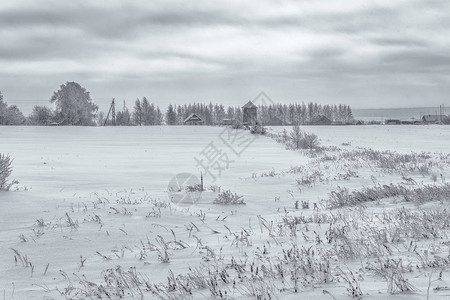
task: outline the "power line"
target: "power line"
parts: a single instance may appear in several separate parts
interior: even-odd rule
[[[14,99],[8,98],[4,96],[4,101],[24,102],[35,101],[50,101],[50,99]],[[96,96],[96,98],[92,98],[93,102],[95,100],[112,100],[110,99],[114,97],[97,98]]]

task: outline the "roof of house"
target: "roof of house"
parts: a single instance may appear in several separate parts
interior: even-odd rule
[[[246,104],[242,107],[243,109],[248,108],[256,108],[258,107],[251,102],[253,101],[248,101],[247,104]]]
[[[314,123],[331,122],[331,120],[325,116],[321,115],[322,116],[319,116],[312,121]]]
[[[184,121],[185,122],[192,121],[199,122],[203,122],[203,120],[194,113],[193,113],[187,117]]]

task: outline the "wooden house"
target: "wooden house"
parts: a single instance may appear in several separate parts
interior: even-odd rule
[[[184,121],[184,124],[187,125],[204,125],[205,122],[198,116],[194,113],[193,113],[187,117]]]
[[[321,115],[323,116],[319,116],[312,121],[311,120],[310,125],[332,125],[332,121],[325,116]]]

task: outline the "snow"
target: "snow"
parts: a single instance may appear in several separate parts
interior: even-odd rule
[[[103,278],[102,271],[121,265],[124,270],[133,267],[153,283],[166,283],[170,269],[175,275],[188,273],[190,267],[198,267],[202,264],[215,262],[218,257],[223,256],[222,263],[234,258],[255,257],[266,246],[270,255],[276,256],[293,242],[288,236],[272,237],[259,224],[258,215],[269,221],[278,222],[285,214],[296,216],[313,214],[312,205],[326,198],[329,192],[340,186],[356,189],[372,185],[375,176],[379,184],[401,182],[401,174],[391,174],[365,169],[358,170],[360,176],[344,180],[333,180],[334,170],[323,168],[302,152],[291,151],[267,137],[251,135],[247,132],[240,133],[251,144],[238,155],[223,142],[224,127],[187,126],[133,127],[4,127],[0,131],[0,153],[8,153],[14,160],[12,178],[21,181],[11,192],[0,192],[0,270],[0,287],[5,299],[41,299],[45,297],[75,297],[68,287],[79,286],[80,277],[101,285]],[[431,152],[450,153],[450,132],[446,126],[309,126],[303,128],[320,136],[321,144],[349,150],[359,147],[402,152]],[[167,190],[170,180],[178,173],[192,173],[199,178],[201,169],[195,160],[211,143],[229,159],[229,165],[214,182],[211,174],[205,174],[205,186],[215,185],[244,196],[246,205],[228,206],[212,204],[215,192],[204,191],[198,203],[172,203]],[[408,277],[417,289],[417,293],[389,295],[385,279],[361,271],[361,287],[365,299],[379,299],[389,297],[396,299],[425,299],[430,268],[412,274]],[[333,299],[322,290],[329,291],[337,300],[350,298],[343,282],[302,287],[301,293],[306,297]],[[157,246],[158,235],[166,241],[182,241],[188,248],[169,251],[170,263],[161,263],[155,251],[146,251],[142,259],[142,244],[150,243]],[[293,166],[306,166],[308,172],[320,167],[324,180],[307,187],[299,187],[296,182],[300,175],[287,172]],[[416,210],[414,205],[386,199],[377,206],[367,206],[375,213],[404,206]],[[242,233],[243,229],[250,232],[251,245],[236,244],[233,233]],[[231,298],[252,298],[242,289],[233,289],[225,284]],[[25,267],[15,260],[13,248],[32,262],[32,266]],[[430,176],[415,172],[407,175],[424,184],[432,183]],[[447,163],[443,162],[432,171],[448,178]],[[194,290],[194,299],[212,297],[208,289]],[[297,299],[299,294],[290,290],[280,293],[277,298]],[[358,271],[359,260],[350,260],[337,263]],[[294,209],[294,202],[310,201],[311,210]],[[449,274],[445,272],[442,281],[432,283],[432,287],[448,285]],[[442,253],[449,250],[441,241],[433,243],[429,245],[440,245]],[[432,292],[433,297],[444,297],[445,292]],[[204,245],[214,250],[217,257],[211,256]],[[282,132],[283,127],[272,127],[272,131]],[[298,238],[299,246],[309,244]],[[324,231],[326,226],[319,226],[316,230]],[[147,293],[145,299],[155,297]],[[338,161],[335,170],[341,170]],[[41,218],[45,226],[38,225]],[[305,233],[312,236],[312,230]]]
[[[302,128],[308,132],[315,133],[321,140],[323,145],[336,146],[343,147],[342,143],[349,143],[355,147],[365,147],[377,150],[388,150],[406,153],[413,151],[416,152],[437,152],[450,153],[450,128],[445,125],[362,125],[360,126],[303,126]],[[285,129],[290,132],[291,127],[271,127],[272,132],[281,132]]]

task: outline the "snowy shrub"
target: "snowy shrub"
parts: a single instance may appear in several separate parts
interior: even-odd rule
[[[260,125],[255,125],[249,129],[252,134],[256,134],[265,135],[267,131],[266,132],[266,128]]]
[[[10,155],[5,155],[0,153],[0,190],[9,190],[12,185],[17,183],[17,181],[8,182],[7,180],[10,175],[11,175],[12,171],[12,169],[11,165],[13,160],[8,156]]]
[[[351,205],[357,205],[346,187],[342,188],[338,186],[337,190],[331,192],[327,201],[328,207],[331,208],[336,208]]]
[[[233,122],[231,126],[233,129],[241,129],[243,128],[242,123],[241,123],[237,121],[235,122]]]
[[[274,139],[279,143],[286,145],[286,149],[295,150],[303,149],[316,150],[321,150],[318,136],[313,133],[308,133],[303,130],[297,125],[292,127],[292,131],[288,134],[285,130],[281,133],[276,134],[272,133],[267,133],[268,136]],[[338,150],[336,149],[327,149],[330,150]]]
[[[200,184],[196,184],[192,185],[187,185],[184,189],[189,192],[202,192],[204,190],[202,185]]]
[[[310,133],[304,132],[302,143],[305,149],[313,150],[319,147],[319,141],[318,136],[313,133]]]
[[[214,201],[215,204],[221,204],[232,205],[245,204],[243,197],[235,193],[232,193],[230,190],[226,190],[218,194],[217,198]]]
[[[297,125],[294,125],[290,134],[294,149],[307,149],[311,150],[316,149],[318,148],[320,144],[319,141],[318,136],[313,133],[308,133],[299,128],[301,127]]]
[[[315,171],[310,174],[306,172],[305,174],[302,174],[302,177],[297,179],[296,180],[298,185],[305,186],[311,186],[317,182],[318,181],[322,182],[324,180],[323,178],[324,174],[320,171]]]

